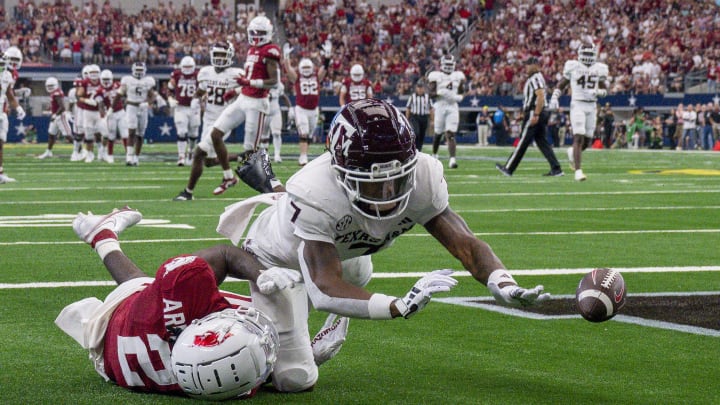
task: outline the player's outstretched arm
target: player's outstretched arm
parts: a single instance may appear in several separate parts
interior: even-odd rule
[[[532,289],[521,288],[507,271],[501,261],[494,253],[489,245],[475,236],[462,218],[449,207],[425,224],[425,228],[455,257],[460,260],[466,270],[470,272],[476,280],[487,286],[499,304],[510,306],[525,306],[540,303],[550,298],[549,294],[543,292],[543,286],[539,285]]]
[[[208,262],[214,271],[218,285],[222,283],[227,276],[256,282],[261,273],[259,272],[264,268],[254,256],[242,249],[235,246],[220,244],[193,253]]]

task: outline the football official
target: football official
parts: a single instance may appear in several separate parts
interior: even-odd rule
[[[521,136],[518,145],[504,165],[497,163],[496,168],[507,176],[511,176],[518,167],[529,145],[534,141],[547,160],[550,165],[550,171],[543,175],[556,177],[564,174],[551,146],[548,142],[546,136],[546,127],[548,123],[549,114],[545,108],[546,102],[546,96],[545,92],[546,86],[543,75],[540,71],[536,58],[530,58],[527,62],[526,67],[527,79],[523,88],[523,122],[521,128]]]
[[[425,88],[423,82],[418,80],[415,91],[409,98],[406,107],[405,114],[409,121],[416,136],[415,141],[416,147],[418,151],[421,151],[430,121],[430,116],[432,105],[429,95],[425,92]]]

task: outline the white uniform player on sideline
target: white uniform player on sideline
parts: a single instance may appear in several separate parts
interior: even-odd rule
[[[173,117],[177,135],[178,166],[190,165],[192,152],[198,140],[201,116],[200,100],[194,97],[198,87],[198,75],[199,71],[192,56],[185,56],[180,61],[179,68],[174,70],[168,83],[168,88],[172,93],[169,97],[169,104],[173,111]]]
[[[466,78],[463,72],[455,70],[456,63],[454,56],[448,54],[442,57],[440,63],[441,71],[433,71],[428,74],[429,94],[434,100],[433,106],[434,112],[434,135],[432,151],[433,156],[437,158],[440,144],[444,135],[447,144],[449,155],[448,167],[453,169],[458,167],[456,160],[456,135],[459,124],[459,108],[458,103],[462,102]]]
[[[137,166],[138,164],[148,122],[149,108],[149,102],[155,98],[155,90],[156,82],[154,78],[150,76],[146,76],[147,70],[146,66],[144,62],[135,62],[132,67],[132,75],[128,76],[124,76],[121,80],[121,86],[117,96],[126,99],[126,113],[129,136],[126,158],[126,165],[131,166]]]
[[[263,149],[268,150],[271,136],[274,152],[274,161],[278,163],[282,162],[281,154],[282,140],[282,130],[283,124],[282,113],[279,100],[284,99],[285,104],[288,108],[288,116],[291,117],[292,106],[290,101],[285,92],[285,85],[279,80],[275,87],[271,88],[269,94],[269,107],[267,116],[265,120],[259,145]]]
[[[13,46],[7,49],[4,54],[0,55],[0,184],[17,181],[15,179],[8,176],[4,173],[3,162],[3,153],[4,145],[7,141],[9,126],[7,111],[11,109],[15,111],[17,120],[23,120],[26,114],[24,110],[17,100],[14,94],[14,86],[18,76],[18,71],[22,63],[22,54],[18,48]]]
[[[192,167],[186,188],[181,191],[174,199],[174,201],[185,201],[194,199],[193,193],[196,185],[202,175],[207,160],[212,165],[217,158],[211,135],[215,122],[232,99],[226,96],[236,85],[235,78],[245,74],[244,70],[233,66],[234,48],[230,42],[220,42],[213,45],[210,51],[211,66],[204,66],[198,73],[198,87],[192,103],[199,103],[200,99],[205,99],[205,109],[202,119],[202,129],[201,139],[193,151]],[[223,142],[230,134],[230,130],[223,136]]]
[[[344,340],[349,317],[372,319],[408,318],[426,305],[434,293],[449,290],[456,284],[451,270],[436,270],[421,278],[402,299],[363,289],[370,279],[373,269],[371,255],[390,246],[396,238],[420,224],[480,282],[486,284],[499,303],[512,306],[530,305],[550,299],[541,286],[528,289],[520,288],[487,244],[476,238],[463,219],[449,207],[447,186],[441,163],[429,155],[416,151],[413,132],[406,118],[392,105],[378,99],[367,99],[349,103],[338,111],[329,129],[329,151],[314,159],[287,181],[287,193],[263,194],[227,207],[219,222],[218,231],[238,244],[257,203],[273,204],[261,212],[248,231],[243,247],[267,267],[276,266],[299,270],[303,281],[282,291],[271,300],[259,293],[258,287],[251,282],[251,292],[255,306],[276,321],[280,346],[272,383],[285,391],[301,391],[312,387],[318,377],[317,365],[336,353]],[[330,316],[332,334],[310,341],[308,333],[308,297],[317,310],[342,315],[336,321]]]
[[[597,118],[597,98],[607,96],[607,79],[609,72],[608,66],[603,63],[596,62],[598,50],[594,43],[582,44],[578,49],[578,60],[568,60],[564,66],[561,81],[553,92],[549,105],[549,109],[556,110],[559,106],[559,97],[569,84],[571,88],[570,119],[573,135],[573,144],[567,151],[569,161],[571,166],[575,171],[575,181],[583,181],[587,178],[581,167],[581,161],[582,153],[590,144],[594,135]]]

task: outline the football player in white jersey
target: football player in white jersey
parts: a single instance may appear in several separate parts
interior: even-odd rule
[[[253,206],[262,203],[275,203],[262,211],[252,224],[243,243],[244,249],[253,254],[268,268],[275,266],[299,270],[304,280],[268,299],[260,294],[257,285],[250,283],[254,305],[275,320],[280,339],[280,349],[272,378],[273,385],[284,391],[299,391],[311,388],[317,379],[318,371],[313,358],[323,360],[318,351],[327,350],[329,357],[340,348],[347,326],[347,317],[375,319],[407,318],[423,308],[435,292],[448,291],[456,284],[449,270],[437,270],[421,278],[402,299],[363,289],[372,276],[371,255],[390,246],[396,238],[420,223],[480,283],[487,285],[498,303],[511,306],[531,305],[550,299],[541,285],[528,290],[519,286],[487,243],[477,239],[464,220],[449,207],[449,196],[441,162],[417,150],[411,126],[400,111],[382,100],[365,99],[346,104],[335,116],[329,130],[329,151],[311,161],[287,181],[287,193],[263,194],[228,207],[219,222],[218,231],[238,244],[253,213]],[[308,333],[308,297],[315,309],[341,315],[334,330],[341,331],[334,343],[321,348],[310,341]]]
[[[457,168],[456,155],[456,141],[455,137],[459,127],[459,108],[458,103],[462,101],[465,90],[465,84],[466,78],[463,72],[455,70],[456,63],[454,56],[447,54],[440,59],[441,71],[433,71],[428,74],[429,94],[434,100],[433,106],[434,126],[433,155],[437,158],[439,147],[443,137],[445,137],[449,154],[448,168]]]
[[[146,76],[147,70],[146,66],[144,62],[135,62],[132,67],[132,75],[124,76],[121,80],[121,86],[117,96],[126,99],[126,113],[129,136],[126,159],[126,165],[131,166],[137,166],[143,143],[148,121],[149,109],[149,102],[155,99],[156,94],[155,90],[156,82],[154,78],[150,76]]]
[[[211,66],[206,66],[200,69],[197,76],[198,88],[191,103],[194,109],[198,107],[200,100],[205,99],[205,110],[202,118],[203,128],[200,141],[196,146],[193,152],[192,166],[187,186],[173,199],[177,201],[193,200],[194,189],[202,174],[207,161],[209,165],[213,165],[217,160],[217,155],[211,137],[213,127],[224,109],[232,100],[226,96],[230,91],[237,86],[235,79],[239,76],[244,76],[245,70],[233,66],[234,48],[230,42],[220,42],[213,45],[210,52],[211,58]],[[224,133],[223,141],[230,135],[231,131]]]
[[[549,109],[557,109],[559,105],[559,98],[564,90],[570,85],[571,90],[570,119],[573,132],[573,144],[567,151],[571,167],[575,170],[575,181],[583,181],[587,178],[581,167],[582,152],[589,146],[594,135],[597,118],[597,98],[607,96],[607,79],[609,72],[608,66],[604,63],[596,62],[598,51],[594,44],[590,43],[581,45],[578,49],[578,60],[569,60],[565,63],[562,74],[563,78],[553,92],[549,105]]]
[[[13,48],[17,49],[15,46],[7,49],[5,54],[0,55],[0,184],[17,181],[15,179],[8,176],[4,173],[3,162],[3,153],[4,145],[7,141],[7,136],[9,128],[8,116],[6,112],[10,109],[15,110],[17,119],[23,120],[25,116],[25,111],[18,102],[14,94],[14,87],[17,77],[17,71],[22,61],[22,55],[19,51],[7,53]],[[18,63],[17,59],[17,54],[21,55]],[[13,64],[8,63],[12,60]]]
[[[259,146],[263,149],[268,150],[271,136],[274,152],[274,161],[278,163],[282,162],[281,154],[282,138],[282,130],[283,124],[282,113],[279,100],[282,99],[288,108],[288,115],[291,116],[292,106],[289,98],[285,93],[285,85],[279,80],[275,87],[270,88],[269,97],[269,106],[268,113],[264,122]]]

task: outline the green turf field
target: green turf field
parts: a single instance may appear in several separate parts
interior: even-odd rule
[[[375,321],[352,320],[347,343],[337,357],[320,368],[320,378],[314,392],[292,395],[261,392],[252,403],[383,404],[621,404],[707,404],[720,402],[720,340],[719,336],[612,321],[594,325],[577,317],[534,319],[435,301],[411,320]],[[185,185],[190,168],[175,166],[174,144],[148,144],[139,168],[125,167],[119,155],[116,164],[69,162],[70,146],[58,145],[54,158],[42,161],[33,158],[45,149],[42,145],[6,145],[4,168],[17,182],[0,186],[0,404],[154,404],[186,402],[184,398],[132,393],[104,382],[95,372],[84,351],[52,323],[64,305],[88,296],[103,297],[112,290],[110,277],[93,251],[77,239],[69,225],[78,210],[102,213],[127,204],[145,214],[143,222],[121,235],[123,250],[150,274],[168,257],[226,241],[214,231],[224,206],[257,193],[240,184],[220,197],[211,195],[221,178],[219,168],[207,168],[192,202],[170,201]],[[720,153],[661,151],[588,151],[583,155],[587,182],[574,182],[562,150],[556,150],[567,175],[559,178],[542,177],[549,168],[538,151],[532,147],[513,178],[503,177],[493,166],[508,157],[510,148],[459,148],[459,169],[446,172],[452,207],[462,215],[476,234],[488,242],[523,286],[542,284],[555,295],[572,295],[583,271],[596,267],[621,268],[630,294],[720,292]],[[385,273],[424,272],[440,268],[459,268],[459,263],[418,226],[398,239],[395,246],[374,256],[376,277],[367,288],[402,297],[418,276],[390,278]],[[488,297],[486,288],[460,272],[458,287],[436,298]],[[297,145],[285,145],[285,161],[273,169],[283,182],[296,171]],[[225,283],[224,290],[247,292],[245,282]],[[312,313],[311,331],[319,329],[325,315]],[[720,295],[708,309],[718,313]],[[720,330],[720,319],[716,319],[714,331]],[[317,145],[310,152],[321,153]]]

